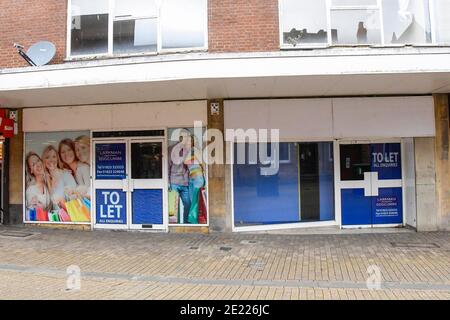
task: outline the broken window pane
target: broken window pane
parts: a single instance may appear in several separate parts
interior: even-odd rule
[[[290,44],[294,46],[301,44],[314,44],[327,43],[327,11],[326,0],[316,0],[312,1],[308,0],[284,0],[282,4],[282,10],[281,14],[282,18],[283,44]]]
[[[100,54],[108,52],[108,19],[109,1],[107,0],[92,1],[86,0],[72,0],[71,15],[71,55],[81,55]]]
[[[207,13],[204,0],[192,0],[188,1],[184,0],[165,0],[162,2],[161,13],[161,22],[162,46],[164,49],[181,48],[186,48],[205,47],[205,42],[206,19]]]
[[[431,27],[428,0],[383,0],[383,13],[385,40],[385,43],[392,44],[410,44],[431,43]]]
[[[331,10],[331,23],[333,44],[341,44],[345,45],[360,44],[381,44],[381,34],[379,10],[373,9],[359,9],[357,10]]]

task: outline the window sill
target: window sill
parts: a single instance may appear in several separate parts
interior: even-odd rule
[[[125,58],[148,57],[152,57],[160,55],[175,54],[183,54],[203,52],[208,52],[208,48],[193,48],[191,49],[170,49],[162,50],[158,52],[132,53],[122,54],[102,54],[94,55],[74,56],[70,56],[65,59],[64,58],[64,62],[72,62],[87,61],[100,60],[121,59]]]

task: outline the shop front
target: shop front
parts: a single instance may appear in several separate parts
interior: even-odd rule
[[[209,223],[207,188],[207,167],[201,156],[196,158],[196,148],[202,151],[205,145],[203,138],[207,121],[205,101],[190,102],[148,103],[140,104],[24,109],[25,148],[24,165],[24,224],[80,225],[95,229],[138,230],[168,231],[172,227],[208,227]],[[194,123],[201,125],[194,129]],[[49,123],[49,117],[55,120]],[[127,115],[126,109],[132,113]]]
[[[240,128],[250,136],[251,130],[279,129],[279,141],[270,140],[268,144],[244,142],[240,138],[230,142],[233,158],[230,172],[232,224],[234,231],[254,231],[312,227],[361,228],[416,226],[416,179],[415,160],[422,151],[414,148],[416,138],[434,136],[434,115],[432,99],[428,97],[398,97],[394,98],[358,98],[255,100],[230,101],[225,103],[225,128],[236,130]],[[276,165],[263,158],[250,158],[252,154],[261,155],[261,147]],[[265,174],[268,166],[277,168],[276,172]]]

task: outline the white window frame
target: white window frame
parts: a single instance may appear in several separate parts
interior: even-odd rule
[[[431,30],[431,43],[395,44],[386,43],[384,31],[383,6],[383,0],[377,0],[377,5],[356,5],[342,6],[332,5],[332,0],[326,0],[327,30],[327,35],[328,39],[327,43],[308,43],[304,44],[298,43],[296,46],[284,43],[283,28],[283,4],[284,0],[279,0],[279,28],[280,48],[284,50],[293,50],[317,48],[340,47],[396,47],[413,46],[417,47],[438,46],[450,46],[450,43],[438,43],[436,37],[436,15],[434,7],[434,0],[427,0],[429,4],[429,15]],[[331,30],[332,30],[331,21],[331,12],[341,10],[371,10],[369,9],[378,10],[380,15],[380,23],[381,41],[377,44],[333,44]]]
[[[156,55],[162,53],[190,52],[195,51],[208,51],[208,0],[203,0],[204,22],[205,27],[203,31],[204,37],[204,46],[196,47],[186,47],[166,49],[162,49],[162,43],[161,20],[163,19],[161,16],[161,2],[165,0],[156,0],[157,10],[157,16],[133,17],[133,19],[153,18],[157,18],[157,51],[139,52],[121,53],[114,54],[113,49],[114,36],[113,29],[114,21],[125,20],[128,19],[115,19],[114,12],[115,4],[115,0],[109,0],[108,21],[108,52],[95,54],[79,55],[71,55],[71,31],[72,25],[71,21],[72,17],[72,0],[68,0],[67,13],[66,51],[66,60],[76,60],[98,58],[105,58],[131,56],[152,55]]]

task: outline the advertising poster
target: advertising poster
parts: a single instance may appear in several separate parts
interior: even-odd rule
[[[104,144],[96,144],[95,148],[96,166],[96,180],[120,180],[126,177],[126,143],[106,143]]]
[[[90,147],[91,143],[88,131],[78,132],[27,133],[25,143],[25,222],[83,223],[90,223],[91,194],[90,185]]]
[[[169,188],[168,192],[169,220],[169,224],[188,224],[197,225],[207,224],[207,207],[206,165],[203,161],[202,153],[206,145],[202,138],[204,130],[197,128],[168,129],[168,162]]]

